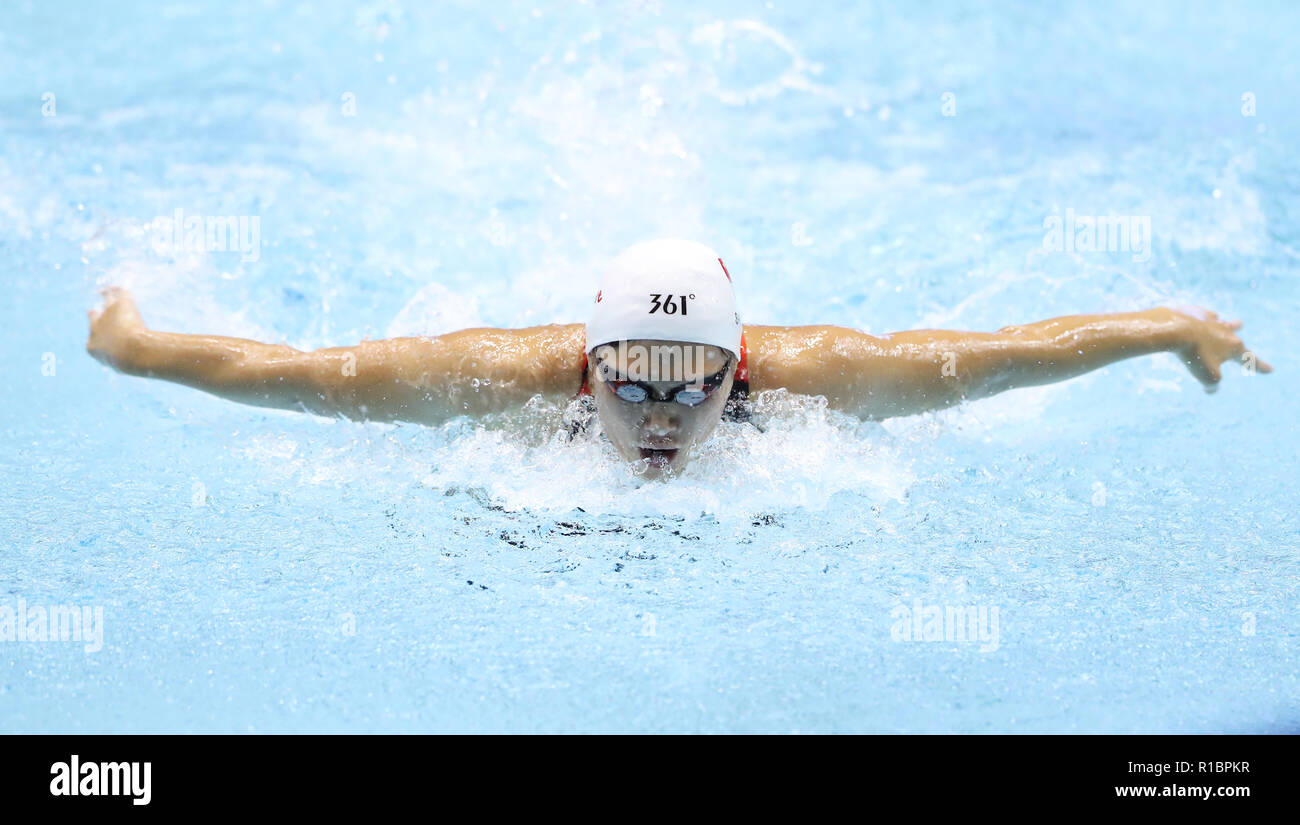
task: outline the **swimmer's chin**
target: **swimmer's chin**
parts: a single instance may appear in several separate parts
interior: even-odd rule
[[[634,473],[640,477],[650,480],[668,480],[678,475],[685,467],[689,461],[688,451],[683,449],[664,449],[638,448],[636,457],[631,464]]]

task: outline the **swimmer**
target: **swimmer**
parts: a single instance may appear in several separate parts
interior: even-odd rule
[[[613,260],[604,273],[587,323],[512,329],[471,328],[434,337],[396,338],[308,352],[237,338],[160,332],[147,328],[127,290],[108,288],[103,307],[90,313],[89,354],[124,374],[169,380],[243,403],[354,419],[435,425],[459,416],[476,416],[520,407],[536,396],[562,404],[584,395],[618,453],[645,477],[672,476],[688,465],[693,448],[709,438],[723,417],[745,418],[749,395],[776,389],[825,398],[832,409],[866,419],[880,419],[940,409],[1012,389],[1064,380],[1130,357],[1162,352],[1175,353],[1209,393],[1219,386],[1222,362],[1240,359],[1247,369],[1267,374],[1272,368],[1249,352],[1236,334],[1242,322],[1220,320],[1212,311],[1190,308],[1062,317],[987,333],[921,329],[878,336],[839,326],[742,326],[729,271],[716,251],[693,241],[662,239],[635,244]]]

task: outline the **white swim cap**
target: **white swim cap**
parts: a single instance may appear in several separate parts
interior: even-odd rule
[[[659,239],[634,244],[616,257],[604,272],[592,315],[587,324],[586,348],[588,352],[603,344],[636,339],[679,341],[715,346],[739,355],[741,345],[742,329],[730,276],[718,253],[701,243],[678,239]]]

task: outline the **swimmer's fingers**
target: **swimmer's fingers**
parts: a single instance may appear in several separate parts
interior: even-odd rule
[[[137,332],[147,329],[129,292],[121,287],[108,287],[99,291],[104,298],[103,307],[88,311],[89,333],[86,348],[88,353],[102,362],[112,364],[119,360],[123,348]]]
[[[1253,351],[1248,350],[1244,350],[1238,357],[1247,373],[1258,373],[1267,374],[1273,372],[1272,366],[1258,357]]]
[[[102,307],[106,310],[113,306],[120,305],[124,308],[135,309],[135,302],[129,290],[124,287],[110,285],[99,288],[98,293],[102,299]]]
[[[144,326],[143,321],[133,297],[127,289],[120,287],[111,286],[101,289],[100,293],[104,300],[103,307],[103,315],[111,318],[116,324]]]
[[[1186,318],[1196,321],[1214,323],[1218,322],[1218,316],[1215,312],[1204,307],[1192,305],[1183,305],[1185,306],[1174,307],[1173,310]]]
[[[1182,360],[1194,377],[1200,382],[1207,393],[1216,392],[1222,376],[1220,368],[1221,359],[1216,360],[1202,346],[1182,353]]]
[[[1226,357],[1240,361],[1247,374],[1260,373],[1271,373],[1273,368],[1245,346],[1244,341],[1236,334],[1244,325],[1242,320],[1238,319],[1230,322],[1219,322],[1219,326],[1224,331],[1221,336],[1228,346],[1230,354]]]
[[[1229,330],[1241,328],[1239,322],[1234,325],[1223,323],[1208,325],[1211,329],[1192,345],[1182,350],[1180,354],[1186,366],[1207,392],[1216,392],[1222,377],[1221,365],[1226,361],[1233,360],[1240,362],[1247,374],[1272,373],[1272,367],[1246,348],[1242,339]]]

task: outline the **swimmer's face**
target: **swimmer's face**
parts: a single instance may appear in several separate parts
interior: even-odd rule
[[[672,476],[688,465],[693,447],[707,439],[721,419],[734,381],[736,358],[727,351],[714,347],[680,342],[650,341],[630,341],[596,348],[591,355],[591,387],[603,428],[623,458],[632,463],[635,471],[649,478]],[[672,400],[676,397],[692,401],[707,392],[699,404],[692,406]],[[629,399],[646,398],[639,403]]]

